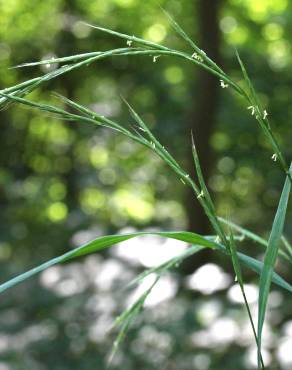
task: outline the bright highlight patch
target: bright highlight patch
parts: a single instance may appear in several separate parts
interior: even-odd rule
[[[176,66],[170,66],[165,70],[164,75],[167,81],[172,84],[176,84],[182,82],[183,78],[184,80],[184,75],[182,69]]]
[[[80,198],[81,207],[83,211],[89,214],[90,214],[94,213],[104,205],[105,201],[105,195],[101,192],[98,190],[94,188],[86,188],[86,189],[82,191]]]
[[[229,274],[225,273],[217,264],[208,263],[198,269],[186,279],[187,285],[190,289],[199,291],[204,294],[211,294],[219,290],[227,288],[231,282],[231,278]]]
[[[94,146],[90,151],[90,161],[92,165],[96,168],[100,168],[105,166],[108,162],[108,152],[103,148],[98,146]]]
[[[143,194],[139,192],[138,193],[129,188],[129,190],[125,189],[119,189],[114,196],[114,202],[116,207],[120,212],[125,214],[129,217],[134,219],[140,222],[145,222],[149,221],[152,217],[154,213],[154,208],[152,203],[147,199],[151,196],[148,189],[145,189],[145,192],[148,190],[148,194]]]
[[[283,27],[280,25],[276,23],[268,23],[263,29],[262,33],[266,40],[270,41],[274,41],[279,39],[282,37],[283,33]]]
[[[119,6],[124,8],[128,8],[133,6],[134,5],[136,1],[134,0],[114,0],[114,4],[115,3]]]
[[[56,202],[52,204],[47,208],[47,215],[49,219],[53,222],[59,222],[65,219],[68,213],[68,211],[67,207],[64,203],[60,202]]]
[[[166,30],[165,26],[159,23],[157,23],[148,28],[144,34],[144,37],[154,42],[160,42],[165,38],[166,34]]]

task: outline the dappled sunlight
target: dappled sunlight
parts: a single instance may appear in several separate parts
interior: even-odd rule
[[[116,285],[117,282],[122,283],[133,277],[133,272],[126,270],[126,266],[119,261],[113,258],[109,258],[101,262],[100,258],[95,258],[91,256],[86,259],[84,263],[78,263],[76,262],[61,266],[54,266],[42,272],[39,279],[42,286],[52,291],[57,295],[61,297],[71,296],[72,295],[82,293],[93,284],[99,292],[112,290]]]
[[[99,292],[96,294],[94,294],[89,297],[87,301],[85,306],[86,310],[90,313],[100,314],[107,313],[113,314],[117,307],[117,303],[113,297],[103,292]]]
[[[276,352],[276,357],[280,363],[283,370],[290,370],[292,367],[292,321],[290,320],[284,324],[282,328],[282,332],[285,336],[280,339]]]
[[[83,39],[89,36],[92,30],[91,28],[87,26],[81,21],[77,21],[72,24],[72,32],[76,38]]]
[[[292,366],[292,349],[291,351],[292,345],[292,338],[287,336],[281,339],[276,352],[276,356],[281,365],[282,369],[286,370],[290,370]]]
[[[208,370],[211,362],[211,360],[210,356],[206,353],[202,353],[194,356],[193,360],[193,364],[197,370]]]
[[[98,343],[102,343],[108,336],[110,332],[110,330],[113,324],[113,318],[107,314],[105,314],[98,316],[98,317],[94,322],[90,324],[90,326],[88,330],[88,338],[92,341]]]
[[[10,339],[9,335],[1,334],[0,337],[0,353],[6,352],[10,347]]]
[[[220,21],[220,28],[223,32],[228,34],[233,32],[236,30],[237,26],[237,22],[235,18],[231,16],[224,16]]]
[[[257,369],[258,360],[257,357],[257,349],[255,346],[251,346],[246,352],[244,360],[247,367],[251,369]],[[265,365],[268,366],[271,362],[271,355],[270,355],[268,350],[264,348],[263,347],[261,353]]]
[[[51,288],[52,287],[58,282],[61,277],[62,272],[62,268],[59,266],[54,266],[49,269],[44,271],[40,276],[40,281],[43,286],[47,288]]]
[[[55,324],[49,320],[36,324],[26,327],[15,334],[0,334],[0,354],[8,352],[13,350],[16,351],[22,351],[29,347],[31,344],[39,342],[41,340],[52,340],[56,338],[57,332],[57,328]]]
[[[156,261],[139,256],[135,251],[144,250],[150,245],[155,244],[152,252],[155,256],[155,248],[161,248],[168,253],[167,259],[183,251],[188,246],[177,242],[180,249],[165,248],[168,244],[162,242],[162,238],[154,236],[152,244],[147,236],[136,239],[138,243],[127,247],[127,241],[112,249],[110,258],[105,259],[100,255],[90,255],[82,261],[53,267],[42,273],[39,280],[42,286],[59,297],[68,297],[72,300],[74,295],[85,295],[82,311],[85,317],[90,317],[86,326],[86,336],[80,337],[81,324],[72,322],[79,309],[65,303],[56,315],[67,322],[65,332],[70,341],[70,348],[73,354],[82,354],[89,342],[102,347],[106,342],[109,347],[112,340],[114,320],[121,311],[135,302],[155,282],[155,273],[146,278],[130,292],[121,289],[136,276],[136,267],[143,266],[151,267],[165,261],[164,253],[157,253]],[[227,274],[217,264],[208,264],[199,268],[186,279],[189,288],[199,291],[203,296],[196,298],[193,313],[199,325],[195,329],[187,328],[189,344],[196,353],[190,358],[182,361],[181,369],[187,369],[184,364],[189,364],[199,370],[209,370],[212,356],[203,351],[217,350],[227,351],[233,343],[243,349],[244,362],[247,369],[255,369],[256,359],[253,336],[245,309],[236,283],[230,287],[232,280],[231,275]],[[186,301],[178,299],[178,283],[174,275],[168,273],[160,278],[145,302],[145,311],[137,315],[140,323],[142,319],[146,323],[139,329],[133,324],[135,334],[130,342],[130,352],[138,356],[143,356],[154,366],[162,366],[174,349],[176,338],[169,331],[152,327],[153,321],[167,327],[184,320],[189,306]],[[26,329],[16,335],[0,334],[0,354],[13,350],[25,349],[27,345],[43,340],[51,341],[57,334],[58,327],[52,322],[45,322],[38,325],[27,325]],[[291,323],[287,322],[282,329],[284,336],[278,343],[270,325],[265,323],[263,335],[263,356],[267,365],[271,362],[270,349],[275,348],[277,358],[283,370],[290,370]],[[251,305],[252,315],[255,316],[257,311],[256,300],[257,289],[252,283],[245,286],[248,301]],[[236,304],[236,308],[228,309],[216,296],[207,299],[204,295],[210,294],[210,290],[216,293],[229,287],[226,295],[231,304]],[[281,303],[281,293],[272,291],[277,302],[273,302],[267,317],[273,319],[273,308]],[[125,364],[125,352],[121,349],[114,363]],[[203,289],[196,289],[199,279],[207,283],[200,283]],[[124,229],[123,232],[130,232],[134,229]],[[128,248],[134,250],[128,255]],[[89,236],[81,234],[81,239]]]
[[[191,341],[194,346],[209,348],[214,348],[218,346],[225,346],[229,344],[235,340],[238,336],[240,332],[240,328],[234,319],[227,317],[221,317],[216,320],[206,329],[195,332],[191,337]]]
[[[59,222],[65,219],[68,213],[67,205],[62,202],[53,202],[55,203],[50,204],[47,209],[46,211],[48,219],[53,222]]]
[[[214,344],[219,343],[217,344],[221,343],[224,344],[232,342],[239,334],[240,330],[236,322],[232,319],[228,317],[222,317],[217,320],[210,326],[209,331],[210,339]]]
[[[90,229],[82,230],[81,230],[75,233],[72,238],[72,242],[75,248],[76,247],[77,247],[84,244],[89,242],[94,239],[104,234],[104,231],[99,227],[97,226]],[[86,259],[86,261],[91,259],[93,261],[96,256],[92,258],[92,256]]]
[[[145,31],[143,36],[147,39],[159,43],[163,41],[166,35],[166,26],[160,23],[156,23],[152,25]]]
[[[0,279],[0,370],[257,370],[257,343],[250,320],[250,314],[261,345],[266,369],[292,370],[292,323],[289,296],[291,280],[289,264],[292,255],[290,219],[292,171],[288,170],[292,152],[291,139],[292,0],[233,0],[221,1],[129,0],[37,0],[0,0],[0,107],[2,112],[0,143]],[[117,351],[108,365],[110,349]],[[232,222],[224,224],[219,215]],[[178,237],[191,244],[169,238]],[[242,285],[249,307],[243,299]]]
[[[186,285],[189,289],[196,290],[206,295],[211,294],[219,290],[222,290],[228,287],[232,281],[231,276],[223,271],[222,268],[215,264],[211,263],[208,263],[197,269],[194,273],[187,277],[186,281]]]
[[[50,270],[47,270],[48,273],[42,277],[41,281],[42,285],[48,288],[54,292],[57,295],[61,297],[66,297],[71,296],[75,294],[77,294],[83,291],[84,287],[80,284],[73,278],[66,278],[58,279],[57,281],[53,282],[56,277]]]
[[[13,370],[11,366],[7,363],[1,361],[0,364],[0,370]]]
[[[239,284],[237,284],[237,283],[228,289],[227,296],[228,298],[231,302],[236,303],[244,304],[244,300],[242,294]],[[244,287],[245,292],[248,304],[256,304],[258,299],[258,288],[256,285],[250,284],[245,284]]]
[[[283,12],[286,8],[288,5],[288,0],[256,0],[258,1],[248,0],[244,1],[238,0],[232,0],[240,3],[245,7],[248,12],[251,19],[257,22],[261,22],[267,20],[270,15],[276,15]]]
[[[104,291],[109,290],[113,288],[115,283],[118,282],[126,281],[127,277],[131,277],[133,275],[128,271],[126,270],[126,266],[119,261],[113,258],[109,258],[104,261],[101,265],[97,272],[95,277],[94,282],[96,286],[99,290]]]
[[[189,244],[172,239],[163,238],[159,236],[151,235],[147,235],[134,238],[119,244],[111,251],[113,255],[125,260],[134,265],[141,265],[147,267],[153,267],[163,263],[176,256],[183,252]],[[122,233],[134,232],[133,229],[123,229]]]
[[[277,71],[287,66],[291,59],[291,46],[290,42],[286,40],[281,39],[279,40],[273,41],[269,43],[267,51],[268,53],[269,60],[268,60],[271,67],[273,69]]]
[[[74,295],[82,292],[87,288],[88,282],[85,276],[83,269],[82,264],[78,263],[71,263],[70,265],[62,266],[54,266],[42,272],[39,279],[42,286],[53,291],[57,295],[61,297],[65,297]]]
[[[269,299],[269,307],[275,309],[281,306],[284,300],[283,293],[277,290],[272,291],[270,292]]]
[[[40,68],[42,71],[46,73],[54,70],[58,68],[58,63],[48,63],[41,65]],[[42,57],[42,60],[54,59],[58,57],[53,53],[48,53]]]
[[[127,216],[143,223],[145,223],[151,219],[154,215],[153,196],[151,186],[145,186],[137,188],[132,187],[126,188],[121,188],[116,190],[111,199],[111,203],[116,211]]]
[[[197,309],[196,310],[196,315],[199,322],[204,326],[208,326],[216,320],[221,314],[223,309],[222,304],[219,300],[211,299],[209,301],[203,302],[199,304]]]
[[[154,326],[146,325],[140,329],[137,338],[133,341],[132,345],[132,349],[134,353],[142,355],[146,354],[152,364],[160,364],[167,360],[168,355],[170,354],[172,349],[174,345],[174,338],[167,333],[157,330]]]
[[[165,79],[170,83],[173,84],[178,84],[182,82],[184,78],[184,74],[182,69],[174,65],[166,68],[164,72]]]
[[[178,287],[177,281],[170,275],[162,276],[153,288],[148,296],[145,301],[145,307],[150,307],[155,306],[160,303],[167,300],[173,298],[176,294]],[[128,298],[127,303],[130,307],[139,297],[141,297],[146,290],[149,289],[154,282],[156,277],[152,274],[145,278],[138,286]]]

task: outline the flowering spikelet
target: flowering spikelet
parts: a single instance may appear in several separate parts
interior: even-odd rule
[[[203,190],[198,194],[197,199],[199,199],[203,197],[204,197],[204,193]]]
[[[251,115],[254,115],[256,111],[256,108],[254,106],[250,106],[246,109],[251,110]]]
[[[220,85],[222,88],[226,88],[230,86],[227,84],[222,80],[220,80]]]
[[[200,62],[203,62],[203,58],[195,52],[192,54],[192,58]]]

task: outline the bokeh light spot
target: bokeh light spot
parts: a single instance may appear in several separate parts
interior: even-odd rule
[[[152,41],[156,42],[160,42],[165,38],[166,34],[166,30],[165,26],[160,23],[156,23],[154,24],[148,28],[144,34],[144,36]]]
[[[56,202],[52,204],[47,208],[47,215],[49,219],[53,222],[58,222],[63,221],[66,217],[68,213],[68,211],[67,207],[64,203],[60,202]]]
[[[172,84],[176,84],[182,82],[184,78],[184,75],[182,69],[176,66],[171,66],[165,69],[167,70],[164,71],[164,75],[167,81]]]

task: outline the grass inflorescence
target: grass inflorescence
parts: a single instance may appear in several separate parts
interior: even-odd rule
[[[89,25],[95,29],[125,40],[127,46],[111,50],[92,52],[22,64],[16,67],[32,67],[40,65],[57,63],[62,66],[53,71],[11,87],[0,90],[0,109],[16,103],[45,112],[60,119],[95,125],[113,130],[146,147],[160,157],[186,186],[190,186],[208,218],[214,232],[214,236],[204,236],[189,232],[156,232],[152,234],[187,242],[192,244],[184,253],[159,266],[145,271],[133,283],[141,282],[147,275],[154,274],[155,280],[148,290],[118,318],[116,323],[121,329],[113,349],[114,353],[125,334],[133,318],[140,312],[147,297],[162,275],[185,259],[205,248],[209,248],[216,252],[225,254],[230,260],[245,303],[258,351],[258,369],[265,369],[261,353],[262,333],[271,281],[292,293],[292,286],[273,270],[278,255],[292,264],[292,248],[288,240],[283,235],[283,231],[292,180],[292,173],[273,132],[268,117],[268,112],[262,106],[238,52],[236,54],[246,85],[244,89],[228,75],[202,50],[198,47],[178,24],[166,13],[169,20],[174,29],[185,41],[191,49],[190,53],[173,49],[163,45],[101,27]],[[228,88],[245,100],[247,109],[256,120],[264,133],[272,149],[272,159],[277,162],[284,172],[286,179],[268,241],[231,221],[219,217],[204,178],[195,144],[195,138],[191,134],[191,142],[196,178],[192,178],[180,165],[148,127],[131,105],[123,99],[133,121],[127,128],[115,121],[100,115],[81,104],[59,95],[55,95],[65,106],[70,107],[70,111],[56,106],[32,101],[26,98],[29,93],[51,80],[62,76],[76,69],[84,67],[103,59],[124,56],[141,56],[153,58],[154,63],[158,56],[184,59],[185,61],[205,70],[217,77],[221,87]],[[115,235],[98,238],[76,249],[42,264],[0,285],[0,293],[9,288],[55,264],[59,263],[107,248],[115,244],[147,233],[140,232],[124,235]],[[258,326],[256,330],[244,289],[244,281],[241,264],[260,274],[259,289]],[[265,249],[264,263],[237,251],[237,244],[244,238],[252,240]],[[239,235],[233,235],[234,230]]]

